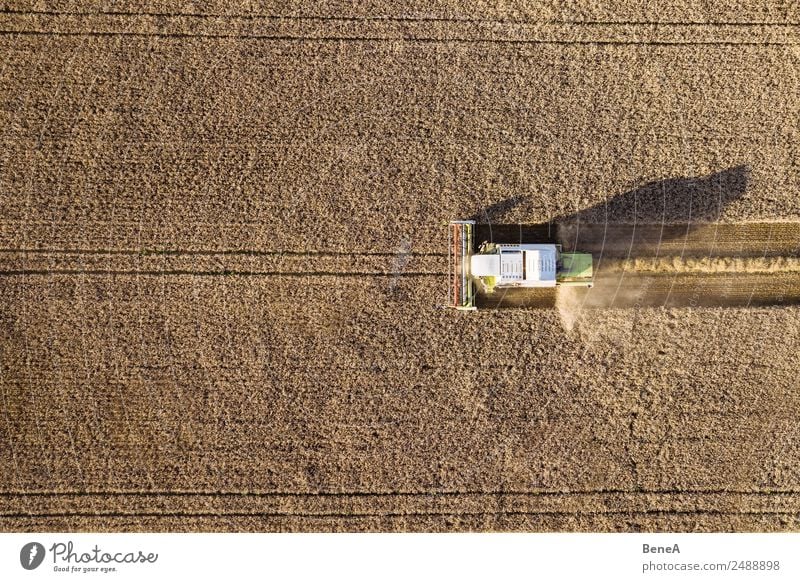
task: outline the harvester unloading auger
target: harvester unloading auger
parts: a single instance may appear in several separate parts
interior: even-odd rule
[[[496,289],[520,287],[534,288],[564,286],[575,286],[592,287],[593,281],[592,254],[575,252],[563,253],[559,244],[482,242],[476,252],[474,240],[475,220],[458,220],[450,222],[449,298],[448,306],[462,310],[475,310],[476,285],[486,294],[494,293]]]

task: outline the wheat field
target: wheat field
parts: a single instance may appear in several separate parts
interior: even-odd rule
[[[0,526],[5,531],[785,531],[800,530],[800,387],[797,377],[800,325],[799,8],[779,1],[758,2],[570,2],[384,2],[98,2],[0,1]],[[447,220],[473,217],[494,237],[530,226],[599,258],[595,288],[529,299],[504,298],[472,314],[446,310]]]

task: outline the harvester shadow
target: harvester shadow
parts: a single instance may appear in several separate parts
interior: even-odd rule
[[[705,176],[691,177],[676,177],[650,182],[615,196],[604,202],[572,214],[557,217],[555,222],[620,223],[679,223],[708,222],[718,220],[726,206],[741,198],[747,190],[750,172],[749,165],[740,165]]]
[[[497,222],[501,216],[524,201],[526,197],[515,197],[493,204],[473,217],[478,223],[475,228],[475,241],[510,242],[556,242],[564,245],[565,250],[579,249],[594,253],[619,253],[623,250],[625,256],[636,256],[639,245],[651,246],[653,238],[664,241],[682,237],[719,219],[725,207],[742,197],[747,189],[750,171],[749,166],[741,165],[707,176],[671,178],[648,183],[615,196],[599,204],[573,213],[559,215],[545,223],[519,224]]]
[[[564,251],[591,252],[595,259],[595,286],[591,289],[568,289],[572,300],[588,307],[780,305],[799,303],[798,277],[789,274],[767,277],[755,274],[727,274],[627,272],[619,269],[620,261],[653,257],[699,257],[720,256],[719,229],[715,223],[728,205],[740,199],[746,193],[750,172],[749,166],[741,165],[705,176],[672,178],[650,182],[575,213],[560,215],[545,223],[529,224],[492,222],[525,199],[515,197],[491,206],[474,218],[480,222],[475,228],[475,243],[484,241],[518,243],[527,242],[548,242],[561,244]],[[502,307],[553,307],[560,289],[505,289],[489,295],[479,294],[476,303],[481,308]]]
[[[658,255],[662,249],[669,251],[677,240],[679,244],[690,243],[699,247],[692,250],[703,255],[713,252],[714,238],[705,233],[695,236],[695,231],[702,231],[717,222],[727,206],[741,198],[746,193],[751,169],[745,165],[739,165],[707,176],[671,178],[648,183],[618,195],[604,202],[583,210],[555,218],[558,243],[563,245],[565,250],[580,249],[600,257],[634,257]]]

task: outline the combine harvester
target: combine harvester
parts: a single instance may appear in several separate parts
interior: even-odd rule
[[[493,294],[497,289],[518,288],[541,288],[561,286],[574,286],[591,287],[593,283],[593,269],[591,253],[563,253],[559,244],[529,244],[482,242],[476,253],[474,239],[475,221],[471,220],[450,221],[449,297],[447,306],[461,310],[475,310],[476,284],[484,294]]]

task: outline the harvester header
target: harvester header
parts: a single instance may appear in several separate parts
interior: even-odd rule
[[[474,229],[475,221],[471,220],[450,221],[450,243],[449,279],[448,306],[461,310],[476,310],[474,303],[475,286],[470,273],[470,258],[473,252],[474,244]]]

